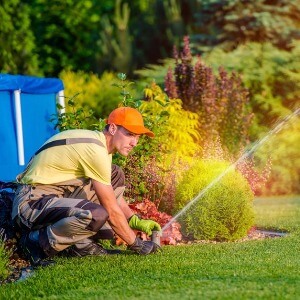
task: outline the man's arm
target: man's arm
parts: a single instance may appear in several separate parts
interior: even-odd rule
[[[123,197],[120,197],[119,201],[119,205],[127,220],[131,218],[134,214],[129,206]]]
[[[127,217],[127,213],[129,217],[133,214],[124,199],[121,200],[120,207],[117,202],[113,189],[111,185],[105,185],[93,179],[93,186],[95,190],[97,196],[102,206],[107,210],[109,217],[109,222],[112,228],[128,245],[132,245],[135,241],[136,237],[135,234],[128,224]],[[122,211],[124,205],[126,211]]]

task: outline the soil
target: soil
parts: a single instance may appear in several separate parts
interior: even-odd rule
[[[6,279],[0,281],[0,285],[8,283],[12,283],[24,278],[28,277],[33,272],[33,268],[30,264],[30,262],[23,257],[19,250],[17,246],[16,240],[9,240],[5,242],[6,248],[11,250],[11,254],[8,267],[10,273]],[[274,232],[265,231],[256,229],[253,229],[249,231],[248,235],[244,238],[237,242],[242,242],[252,240],[257,240],[269,238],[275,238],[284,236],[285,234]],[[180,242],[176,245],[196,244],[205,243],[219,243],[215,241],[199,240],[184,239]]]

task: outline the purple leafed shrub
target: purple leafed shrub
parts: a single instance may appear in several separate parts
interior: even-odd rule
[[[214,139],[219,136],[223,146],[228,149],[230,153],[235,154],[244,146],[248,143],[248,131],[253,115],[249,109],[249,101],[248,92],[242,85],[239,75],[235,73],[229,74],[224,68],[220,67],[216,76],[210,67],[206,66],[199,56],[193,59],[189,45],[189,38],[185,36],[183,49],[180,53],[174,48],[175,67],[174,70],[170,69],[165,78],[165,86],[166,92],[170,98],[178,98],[182,100],[184,109],[198,113],[200,117],[199,128],[199,132],[201,136],[201,144],[210,139]]]

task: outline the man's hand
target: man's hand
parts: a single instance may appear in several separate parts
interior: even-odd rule
[[[129,220],[129,222],[128,223],[131,229],[134,229],[145,232],[148,236],[150,236],[152,235],[152,231],[161,231],[161,226],[156,222],[152,220],[148,220],[140,219],[137,215],[133,215]]]
[[[128,246],[128,250],[129,249],[141,255],[147,255],[151,253],[154,253],[158,251],[161,251],[161,247],[155,243],[151,241],[144,241],[137,237],[136,236],[135,242],[131,245]]]

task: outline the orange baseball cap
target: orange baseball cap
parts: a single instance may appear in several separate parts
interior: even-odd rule
[[[150,137],[154,137],[154,133],[148,129],[144,126],[143,118],[140,112],[137,110],[133,108],[129,107],[119,107],[111,112],[107,120],[106,121],[107,124],[111,124],[114,123],[114,124],[122,126],[129,131],[135,134],[145,134]]]

